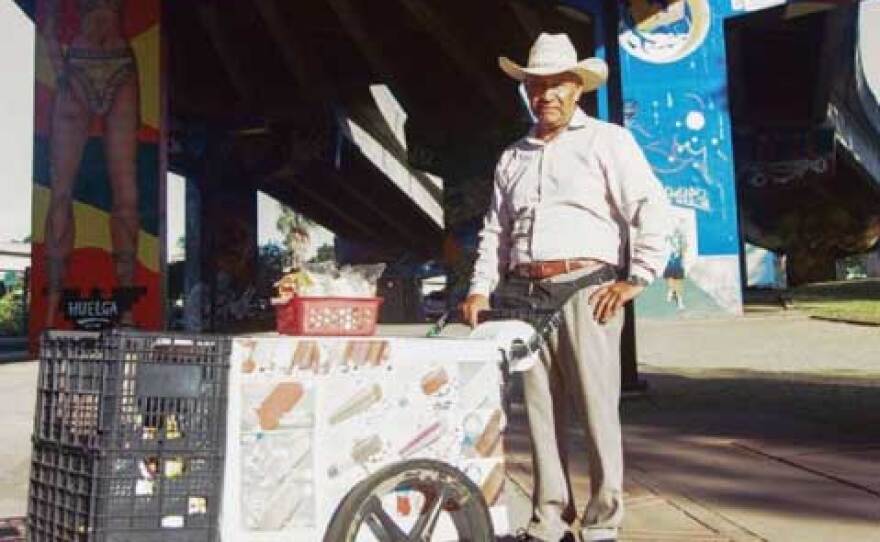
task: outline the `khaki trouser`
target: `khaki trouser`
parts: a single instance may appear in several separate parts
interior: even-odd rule
[[[535,479],[535,489],[533,497],[534,518],[528,529],[531,535],[555,542],[570,528],[562,516],[574,516],[575,504],[572,499],[567,470],[568,460],[588,462],[591,485],[591,496],[582,517],[582,532],[586,540],[614,537],[623,517],[622,483],[623,463],[619,412],[620,384],[620,340],[623,321],[623,309],[605,325],[595,322],[588,299],[597,287],[589,287],[575,294],[563,309],[565,319],[558,331],[551,336],[542,353],[542,363],[524,374],[524,390],[532,444]],[[567,457],[566,427],[569,419],[574,419],[585,433],[587,454]],[[555,282],[577,276],[576,272],[551,279]]]

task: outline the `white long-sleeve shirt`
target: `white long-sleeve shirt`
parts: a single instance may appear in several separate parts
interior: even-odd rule
[[[566,129],[548,142],[535,138],[531,133],[513,144],[502,153],[496,168],[492,199],[485,218],[469,293],[489,294],[497,286],[501,274],[521,263],[572,258],[593,258],[619,267],[624,264],[626,240],[631,239],[630,273],[651,281],[661,273],[667,261],[666,235],[669,229],[669,204],[665,191],[653,172],[642,151],[629,131],[619,126],[592,118],[578,108]]]

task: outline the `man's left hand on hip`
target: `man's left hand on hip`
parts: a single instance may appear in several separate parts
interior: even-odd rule
[[[594,309],[594,318],[600,323],[605,323],[615,316],[618,310],[622,308],[626,303],[633,299],[644,290],[644,286],[635,285],[627,281],[619,281],[599,287],[589,298],[589,303]]]

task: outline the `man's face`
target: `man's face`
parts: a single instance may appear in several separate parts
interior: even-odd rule
[[[538,120],[539,127],[545,130],[552,130],[567,125],[577,105],[578,100],[583,92],[583,86],[579,77],[571,73],[564,73],[550,76],[528,76],[525,81],[525,87],[532,111]]]

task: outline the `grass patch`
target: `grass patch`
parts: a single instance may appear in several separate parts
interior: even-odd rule
[[[805,312],[811,316],[876,324],[880,324],[880,279],[864,279],[851,281],[811,284],[789,290],[788,294],[796,308]]]

